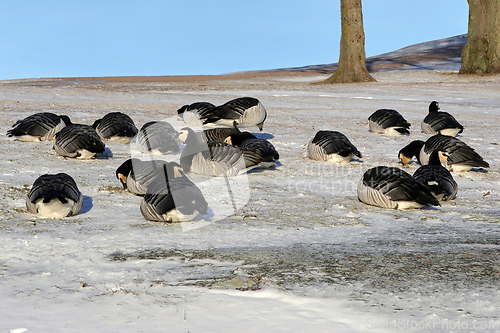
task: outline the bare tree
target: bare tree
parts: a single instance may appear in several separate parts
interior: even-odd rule
[[[459,73],[464,74],[475,74],[500,73],[500,0],[468,0],[469,8],[468,35],[468,40],[462,51],[462,65]]]
[[[363,24],[361,0],[341,0],[341,30],[340,53],[338,65],[336,72],[324,82],[329,83],[369,82],[376,81],[368,72],[366,65],[365,42],[365,38]]]

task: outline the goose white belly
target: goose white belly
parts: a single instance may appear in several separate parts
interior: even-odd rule
[[[17,140],[25,142],[37,142],[44,141],[40,138],[42,137],[29,135],[25,134],[27,135],[14,136]]]
[[[128,144],[131,142],[132,138],[133,137],[119,136],[112,136],[103,140],[109,141],[121,143]]]
[[[63,204],[60,200],[56,198],[52,199],[49,203],[43,203],[44,198],[40,198],[35,204],[36,208],[38,212],[39,216],[49,218],[63,218],[68,216],[73,208],[75,204],[74,202],[68,199],[67,203]]]
[[[445,165],[445,166],[449,171],[454,172],[466,172],[471,170],[472,168],[473,167],[469,165],[457,164],[452,164],[450,165]]]
[[[77,159],[91,159],[95,157],[96,155],[96,153],[88,151],[89,150],[84,149],[80,149],[75,152],[78,154],[78,155]]]
[[[455,137],[459,133],[461,129],[457,128],[446,128],[448,129],[443,129],[439,131],[440,134]]]

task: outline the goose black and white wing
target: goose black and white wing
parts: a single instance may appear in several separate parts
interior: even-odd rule
[[[359,183],[357,192],[359,200],[367,204],[384,208],[404,209],[411,208],[417,208],[429,205],[439,205],[438,201],[430,192],[428,188],[414,180],[410,174],[398,168],[383,166],[379,166],[370,169],[365,172]]]
[[[75,215],[81,212],[83,204],[83,195],[79,190],[76,183],[72,177],[65,173],[60,173],[56,174],[45,174],[36,179],[30,191],[27,196],[26,205],[29,212],[45,217],[52,218],[60,218]]]
[[[203,130],[202,135],[205,142],[216,141],[225,141],[227,137],[237,134],[241,133],[239,129],[236,127],[216,127],[218,128],[207,129]]]
[[[132,158],[127,160],[118,167],[116,171],[116,178],[120,181],[124,188],[133,193],[138,195],[142,195],[146,194],[147,188],[152,181],[158,176],[158,172],[162,172],[165,161],[157,160],[150,160],[144,161],[136,158]]]
[[[440,165],[423,165],[414,172],[413,177],[417,182],[425,185],[429,188],[431,192],[438,200],[443,201],[447,201],[451,200],[455,198],[458,191],[458,186],[451,174],[447,169]]]
[[[241,127],[246,127],[257,126],[261,131],[264,123],[267,117],[267,112],[262,103],[258,99],[251,97],[242,97],[230,101],[214,108],[209,112],[200,118],[204,125],[211,123],[228,126],[233,126],[234,123]]]
[[[472,148],[464,142],[457,138],[445,135],[438,134],[431,137],[426,141],[423,150],[423,154],[421,154],[421,164],[428,164],[428,159],[432,152],[437,150],[444,151],[447,155],[447,160],[444,165],[448,170],[457,172],[462,171],[467,171],[473,168],[489,168],[489,164]]]
[[[103,140],[115,141],[125,143],[130,143],[131,139],[139,132],[133,120],[127,115],[123,113],[119,112],[112,112],[105,115],[102,119],[96,120],[92,126]]]
[[[463,132],[464,127],[450,114],[446,112],[439,111],[439,104],[434,101],[429,106],[429,113],[424,119],[421,124],[421,128],[424,133],[429,134],[439,134],[451,136],[455,136],[458,134]]]
[[[202,121],[201,119],[211,112],[215,105],[211,103],[207,102],[196,102],[191,104],[182,106],[177,112],[178,114],[178,118],[186,123],[191,125],[196,126],[202,125]]]
[[[152,121],[143,125],[137,135],[136,142],[143,150],[150,152],[157,152],[162,154],[175,153],[180,150],[180,144],[177,131],[170,123],[162,121]]]
[[[142,201],[140,207],[142,215],[148,220],[152,221],[169,222],[185,222],[190,221],[200,214],[205,216],[208,211],[208,204],[199,188],[185,176],[182,176],[174,178],[164,177],[157,181],[152,182],[148,188],[147,192]]]
[[[362,155],[344,134],[336,131],[322,131],[317,132],[316,134],[307,145],[307,150],[309,158],[320,161],[349,162],[355,155],[361,159]]]
[[[369,116],[369,130],[374,133],[390,135],[410,134],[409,129],[411,124],[407,122],[405,118],[397,111],[392,109],[379,109]]]
[[[73,124],[65,127],[55,135],[54,149],[60,156],[84,159],[88,159],[93,158],[105,151],[105,146],[96,132],[93,127],[87,125],[77,124]]]
[[[180,164],[186,173],[190,172],[212,176],[224,176],[229,177],[238,175],[244,173],[258,165],[259,153],[246,149],[241,148],[224,142],[216,141],[205,142],[200,135],[189,128],[184,128],[179,131],[179,137],[185,144],[185,148],[181,151]]]
[[[20,141],[28,141],[32,142],[39,141],[51,141],[60,130],[67,125],[72,124],[68,116],[59,116],[53,113],[47,112],[42,112],[31,115],[21,120],[19,120],[12,126],[14,127],[6,132],[9,137],[14,137]]]

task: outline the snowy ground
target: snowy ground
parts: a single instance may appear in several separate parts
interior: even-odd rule
[[[500,77],[464,77],[448,72],[406,70],[374,73],[377,83],[332,85],[311,85],[325,76],[286,75],[236,79],[154,83],[90,81],[25,80],[0,82],[0,133],[5,133],[15,121],[36,112],[47,111],[69,115],[74,122],[90,124],[110,111],[121,111],[130,115],[138,125],[174,116],[179,106],[202,100],[218,104],[240,96],[259,97],[269,113],[261,136],[269,139],[279,151],[281,164],[276,169],[249,173],[250,201],[233,215],[188,231],[183,226],[146,222],[138,211],[141,198],[121,190],[113,172],[131,154],[128,145],[107,142],[107,157],[89,161],[68,160],[54,154],[51,143],[22,143],[1,135],[0,184],[0,332],[139,332],[309,332],[478,331],[500,332],[500,256],[500,160],[498,124],[500,120]],[[413,139],[426,139],[419,126],[432,100],[437,100],[444,111],[451,112],[466,127],[461,139],[477,150],[492,166],[488,172],[477,171],[453,175],[460,187],[457,199],[436,209],[393,211],[363,205],[356,198],[356,185],[365,170],[376,165],[398,166],[397,151]],[[65,172],[73,175],[85,197],[83,214],[60,220],[39,219],[25,210],[25,195],[39,174]],[[340,167],[306,159],[305,145],[319,129],[341,130],[363,154],[363,159]],[[411,136],[389,137],[368,133],[367,117],[378,108],[395,108],[412,123]],[[407,168],[410,173],[418,167],[415,162]]]

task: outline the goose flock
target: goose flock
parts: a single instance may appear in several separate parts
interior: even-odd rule
[[[53,150],[63,157],[79,159],[93,159],[105,151],[105,141],[114,141],[137,146],[142,152],[161,155],[170,154],[177,156],[177,160],[168,162],[160,159],[144,160],[130,157],[116,169],[116,177],[123,188],[136,195],[142,196],[140,210],[144,218],[150,221],[169,222],[185,222],[206,215],[210,209],[202,192],[190,178],[189,174],[198,174],[211,177],[235,177],[255,169],[270,169],[279,162],[279,153],[271,142],[241,129],[256,126],[261,132],[267,116],[266,109],[258,99],[251,97],[241,97],[218,106],[208,102],[197,102],[183,106],[177,112],[178,119],[187,125],[178,130],[167,121],[153,121],[145,123],[139,130],[129,116],[120,112],[109,113],[91,125],[73,124],[68,116],[44,112],[31,115],[15,123],[6,134],[20,141],[53,141]],[[384,208],[403,209],[437,206],[456,197],[459,188],[450,172],[465,172],[475,168],[488,168],[489,164],[472,148],[455,136],[463,132],[463,126],[449,113],[439,111],[439,104],[434,101],[429,105],[429,113],[423,120],[421,125],[422,133],[433,134],[427,141],[417,140],[411,141],[399,151],[398,157],[404,168],[415,157],[421,166],[411,175],[399,167],[377,166],[366,170],[358,184],[357,197],[363,203]],[[26,199],[26,205],[29,212],[48,218],[60,218],[75,215],[82,211],[83,196],[73,178],[67,173],[41,175],[34,183]],[[346,136],[338,131],[320,130],[311,139],[306,147],[308,159],[333,163],[348,163],[356,159],[362,159],[362,154]],[[409,135],[410,124],[398,111],[391,109],[379,109],[368,118],[369,131],[377,134],[390,135]],[[202,131],[195,131],[190,125],[201,126]]]

